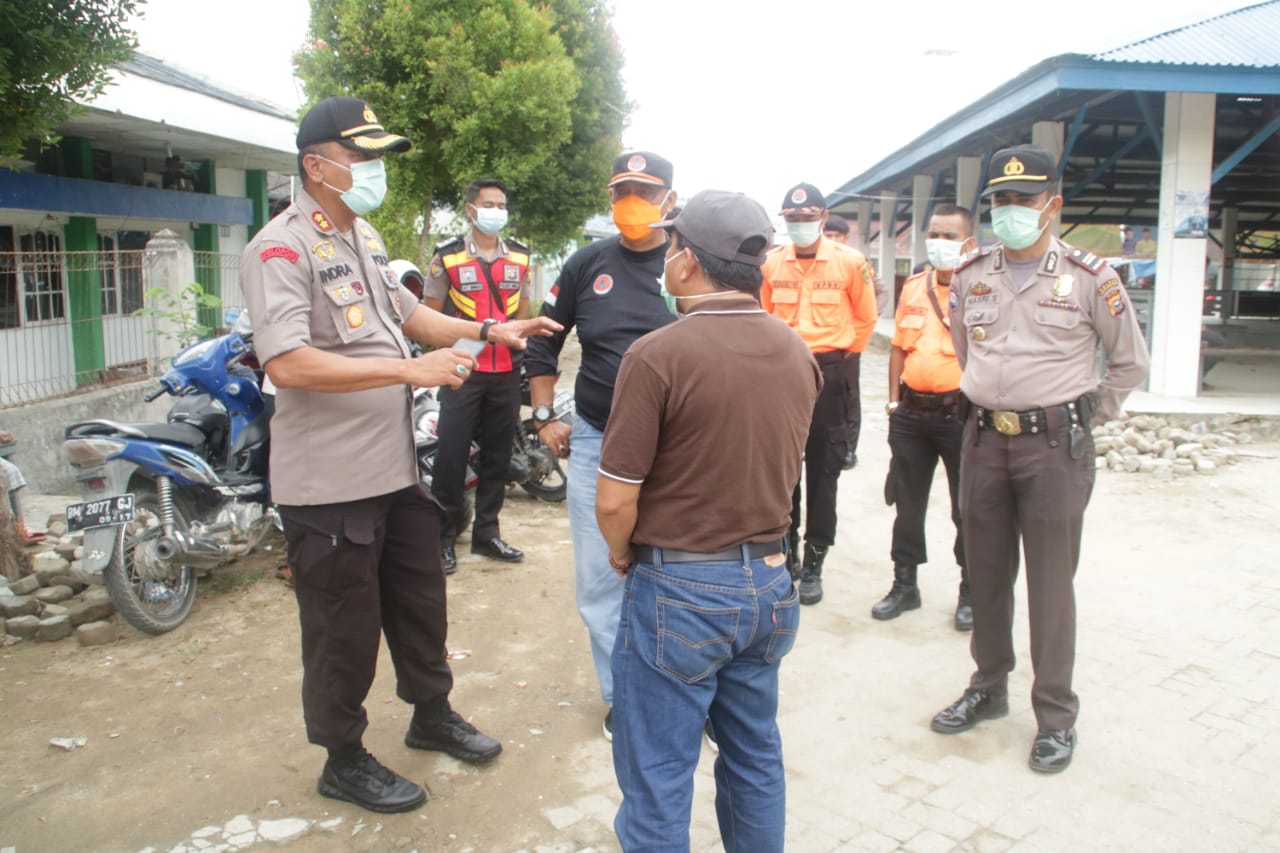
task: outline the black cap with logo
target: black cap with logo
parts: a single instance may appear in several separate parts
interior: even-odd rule
[[[645,151],[624,151],[616,157],[613,165],[612,176],[608,187],[627,181],[633,181],[658,185],[671,188],[673,176],[673,167],[670,161],[654,153]]]
[[[361,99],[345,96],[335,96],[320,101],[309,110],[300,123],[296,141],[299,150],[315,144],[334,141],[352,150],[378,152],[407,152],[412,146],[407,138],[386,132],[369,105]]]
[[[1000,191],[1008,191],[1028,195],[1037,195],[1055,186],[1053,158],[1045,148],[1032,145],[1021,145],[997,151],[990,162],[987,184],[982,196],[989,196]]]
[[[812,211],[817,212],[827,209],[823,194],[814,185],[807,183],[800,183],[787,191],[782,208],[781,213]]]

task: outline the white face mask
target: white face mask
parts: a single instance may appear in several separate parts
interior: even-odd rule
[[[950,271],[955,269],[962,255],[963,246],[965,241],[958,241],[939,239],[926,239],[926,247],[928,260],[935,268],[941,271]]]
[[[817,242],[821,235],[822,221],[796,222],[787,221],[786,226],[788,235],[795,245],[799,247],[807,247]]]
[[[495,236],[505,227],[508,221],[508,211],[500,208],[476,208],[474,223],[477,229],[488,235]]]
[[[663,271],[658,280],[661,294],[669,310],[673,314],[678,314],[676,299],[678,298],[671,294],[667,289],[665,285],[665,276],[668,264],[679,257],[686,250],[684,250],[664,260]]]

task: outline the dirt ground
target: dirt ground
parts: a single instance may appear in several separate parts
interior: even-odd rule
[[[365,745],[384,762],[428,787],[432,799],[423,809],[406,815],[377,816],[318,796],[313,789],[324,753],[306,742],[301,720],[299,639],[293,594],[274,574],[280,546],[203,582],[190,620],[167,636],[146,637],[120,621],[118,642],[100,647],[25,642],[0,651],[0,846],[26,851],[128,851],[172,849],[200,829],[244,814],[253,819],[345,819],[335,830],[313,829],[289,849],[483,851],[617,849],[607,831],[557,828],[556,808],[594,798],[605,827],[615,796],[609,747],[599,733],[603,714],[583,628],[574,608],[570,536],[564,504],[543,504],[517,490],[510,493],[503,517],[503,536],[526,552],[524,564],[511,566],[481,560],[460,546],[460,571],[450,579],[450,646],[456,657],[454,705],[482,729],[504,740],[505,752],[489,767],[473,768],[441,754],[411,751],[401,744],[410,709],[394,697],[393,673],[385,649],[367,705],[370,721]],[[1211,527],[1238,544],[1276,535],[1261,508],[1280,506],[1280,446],[1258,443],[1246,448],[1252,459],[1209,477],[1157,483],[1147,476],[1100,473],[1086,523],[1087,559],[1112,541],[1127,558],[1183,575],[1204,566],[1205,549],[1191,546],[1195,531]],[[812,642],[833,643],[873,631],[865,611],[888,587],[887,550],[892,515],[880,496],[888,456],[882,415],[884,355],[872,352],[863,363],[865,425],[858,467],[841,482],[841,541],[836,545],[850,555],[835,567],[841,589],[818,609]],[[797,649],[795,663],[784,667],[784,705],[803,703],[805,686],[832,691],[819,676],[830,649]],[[926,611],[942,643],[956,579],[944,569],[928,580]],[[878,671],[895,651],[890,638],[845,651],[851,670]],[[949,551],[944,482],[939,472],[929,532],[935,554]],[[967,675],[957,646],[955,678],[932,687],[926,703],[942,705]],[[50,737],[87,737],[87,745],[71,753],[49,747]],[[1161,519],[1158,529],[1125,523],[1133,512]],[[876,687],[864,681],[848,688],[850,699]],[[908,639],[896,648],[913,653]]]

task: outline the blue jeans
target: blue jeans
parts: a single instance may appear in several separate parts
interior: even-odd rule
[[[609,661],[618,627],[624,583],[610,568],[608,547],[598,527],[595,510],[596,488],[603,433],[577,416],[572,425],[567,480],[567,498],[574,552],[576,599],[578,610],[588,630],[592,655],[604,704],[613,707],[613,680]]]
[[[699,757],[704,720],[711,719],[720,749],[715,765],[717,819],[727,853],[769,853],[783,850],[785,823],[785,780],[780,737],[776,722],[779,662],[795,645],[799,619],[798,598],[784,564],[768,567],[763,560],[704,563],[661,563],[660,553],[655,564],[636,563],[628,575],[622,617],[612,661],[616,689],[613,719],[613,765],[623,797],[614,828],[624,851],[688,851],[693,776]]]

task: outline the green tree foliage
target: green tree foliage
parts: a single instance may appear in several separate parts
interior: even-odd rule
[[[77,100],[85,101],[100,93],[108,80],[108,68],[131,57],[137,41],[125,24],[145,0],[0,0],[0,125],[0,158],[19,158],[28,139],[49,140],[59,124],[69,116]]]
[[[387,156],[390,190],[386,203],[372,216],[393,254],[425,260],[433,244],[428,225],[420,239],[414,226],[438,207],[460,207],[466,183],[479,176],[499,177],[511,187],[512,224],[540,253],[553,253],[578,234],[585,218],[607,206],[604,190],[612,158],[618,149],[626,104],[620,80],[621,57],[604,4],[595,0],[552,0],[547,4],[516,0],[312,0],[311,44],[296,57],[310,100],[346,93],[366,99],[389,130],[409,136],[415,147],[409,154]]]

